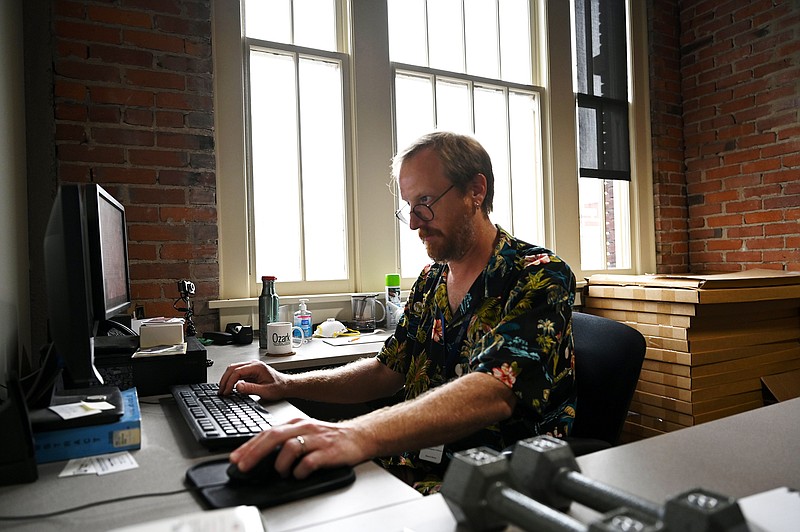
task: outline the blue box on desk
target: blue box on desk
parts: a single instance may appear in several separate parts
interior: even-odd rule
[[[120,419],[116,422],[68,429],[39,432],[34,433],[34,446],[36,462],[43,463],[137,449],[141,448],[141,416],[136,388],[130,388],[121,392],[123,400],[124,411]]]

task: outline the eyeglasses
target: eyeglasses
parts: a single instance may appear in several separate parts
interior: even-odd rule
[[[412,207],[408,204],[399,209],[395,213],[397,219],[406,224],[410,224],[410,214],[413,213],[418,218],[423,221],[428,222],[434,219],[434,213],[431,207],[456,185],[454,183],[441,194],[429,203],[425,204],[421,203],[416,204]]]

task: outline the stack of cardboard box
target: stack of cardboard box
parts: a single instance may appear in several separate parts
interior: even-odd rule
[[[623,435],[624,440],[631,441],[698,424],[763,406],[761,377],[800,370],[800,272],[783,272],[768,270],[750,270],[736,273],[700,275],[595,275],[589,278],[584,297],[584,311],[623,322],[640,331],[647,340],[646,356]]]

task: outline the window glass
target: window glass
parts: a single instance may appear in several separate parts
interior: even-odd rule
[[[336,15],[334,1],[301,0],[270,2],[248,0],[245,7],[245,17],[248,36],[287,44],[280,50],[265,48],[263,41],[249,40],[249,104],[251,215],[251,247],[254,255],[254,270],[250,275],[257,280],[262,275],[275,275],[281,282],[347,280],[349,270],[347,178],[345,148],[344,83],[341,60],[321,55],[336,47]],[[311,48],[319,49],[319,55],[312,55]],[[292,43],[303,45],[302,53]]]
[[[574,86],[577,94],[581,259],[581,268],[589,270],[629,268],[631,263],[629,182],[631,178],[628,112],[627,25],[626,0],[574,0],[574,47],[576,62]]]
[[[406,6],[402,0],[389,0],[390,58],[420,67],[416,72],[396,71],[394,80],[397,147],[401,149],[419,135],[433,129],[454,131],[475,136],[487,150],[492,159],[495,184],[492,220],[513,233],[532,242],[542,243],[544,234],[542,166],[534,162],[542,159],[540,136],[541,121],[537,89],[530,85],[532,77],[528,2],[524,1],[497,2],[493,0],[437,0]],[[416,235],[404,223],[399,227],[400,237],[401,274],[405,277],[416,277],[422,267],[430,261]],[[428,49],[425,54],[417,48],[426,40],[419,39],[413,43],[393,36],[403,35],[409,27],[428,36]],[[393,19],[390,15],[402,9],[404,16]],[[522,83],[527,90],[519,90]],[[432,93],[434,105],[430,105]]]

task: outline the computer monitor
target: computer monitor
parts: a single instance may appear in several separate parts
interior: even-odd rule
[[[124,207],[98,185],[61,184],[50,213],[44,242],[44,254],[48,317],[48,327],[53,353],[63,367],[64,388],[84,388],[104,382],[94,363],[95,337],[99,324],[112,316],[125,310],[130,304],[129,274],[127,255],[127,238]]]

